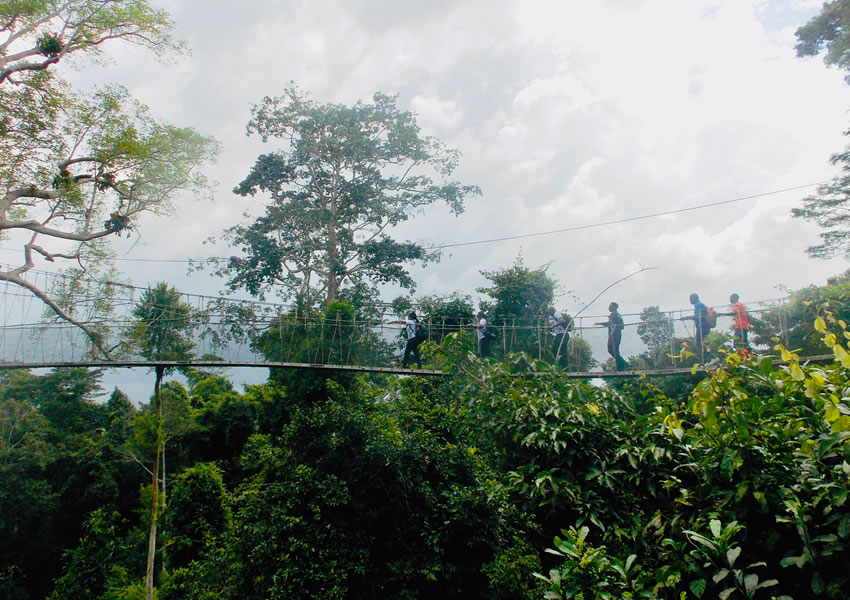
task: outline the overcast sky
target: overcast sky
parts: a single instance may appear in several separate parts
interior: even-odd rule
[[[81,87],[109,81],[124,84],[159,117],[217,137],[224,151],[210,173],[219,184],[213,203],[182,198],[175,216],[145,219],[138,238],[114,240],[122,259],[178,259],[227,255],[230,250],[201,243],[241,220],[244,211],[260,214],[264,199],[235,197],[230,190],[247,174],[258,154],[280,148],[244,135],[251,105],[281,92],[292,80],[320,102],[354,103],[378,91],[398,93],[400,107],[417,112],[421,129],[463,152],[456,179],[481,186],[484,196],[470,200],[458,218],[436,206],[396,230],[397,237],[437,245],[548,231],[727,200],[825,180],[837,174],[827,159],[845,146],[850,90],[839,71],[826,68],[820,58],[798,59],[794,52],[794,30],[818,12],[820,0],[655,0],[541,1],[257,0],[159,0],[177,22],[177,35],[190,43],[192,56],[162,64],[144,51],[118,44],[106,48],[113,63],[62,71]],[[573,312],[608,285],[643,266],[656,268],[616,286],[587,312],[602,315],[609,300],[617,300],[625,314],[656,304],[667,309],[687,307],[687,294],[697,291],[708,305],[721,305],[736,291],[743,301],[779,297],[778,284],[799,288],[847,269],[846,260],[812,260],[804,249],[819,240],[816,226],[790,217],[789,210],[813,187],[698,211],[611,226],[447,250],[442,262],[412,269],[420,294],[474,293],[486,281],[478,271],[508,267],[520,255],[531,268],[545,264],[561,286],[560,306]],[[183,263],[121,261],[121,271],[138,286],[165,280],[186,292],[219,294],[224,282],[205,274],[188,274]]]

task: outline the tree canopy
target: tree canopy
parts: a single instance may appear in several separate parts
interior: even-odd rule
[[[823,243],[807,248],[808,254],[813,257],[828,258],[840,255],[850,256],[850,210],[847,206],[850,195],[850,145],[844,151],[833,155],[830,160],[832,164],[841,168],[841,174],[829,182],[819,186],[816,193],[805,198],[801,207],[792,209],[793,216],[815,222],[825,230],[820,234]],[[796,31],[797,43],[796,48],[798,57],[819,55],[825,48],[824,63],[838,67],[846,72],[845,81],[850,84],[850,0],[833,0],[824,4],[820,13]]]
[[[182,192],[202,193],[209,185],[200,168],[217,154],[216,142],[190,128],[175,126],[152,117],[147,107],[132,98],[123,88],[104,86],[89,95],[76,94],[49,68],[70,54],[99,55],[105,42],[118,39],[137,43],[158,53],[183,50],[183,44],[172,39],[168,13],[152,8],[147,0],[67,0],[62,2],[23,0],[3,3],[0,14],[0,236],[21,242],[25,256],[17,267],[0,270],[0,279],[24,287],[43,301],[56,315],[83,328],[101,352],[106,352],[99,335],[84,324],[53,290],[40,289],[25,277],[39,257],[50,262],[63,261],[94,274],[108,270],[110,253],[102,241],[109,236],[128,234],[137,226],[141,212],[167,213]]]
[[[113,40],[123,40],[146,47],[158,54],[168,51],[184,51],[185,45],[172,37],[173,25],[166,11],[154,8],[148,0],[16,0],[4,2],[0,8],[0,82],[26,83],[26,77],[33,73],[46,70],[68,56],[79,52],[100,55],[104,43]]]
[[[830,160],[832,164],[841,168],[841,174],[827,183],[818,186],[817,193],[804,198],[801,207],[792,209],[792,216],[816,222],[824,229],[820,234],[823,243],[809,247],[807,251],[810,256],[820,258],[830,258],[836,256],[850,257],[850,187],[850,145],[844,151],[833,155]],[[850,135],[850,130],[844,134]]]
[[[218,272],[228,278],[227,284],[231,290],[243,288],[260,297],[271,289],[285,298],[294,298],[306,305],[332,304],[345,285],[393,283],[409,289],[415,285],[406,267],[410,262],[432,260],[437,257],[418,243],[393,239],[391,229],[427,206],[442,200],[455,215],[463,210],[465,198],[481,193],[478,187],[448,180],[458,163],[459,154],[432,137],[421,134],[413,113],[397,109],[397,97],[376,93],[370,103],[358,102],[351,106],[317,103],[299,89],[291,86],[281,97],[267,98],[253,108],[247,133],[259,135],[264,142],[274,139],[286,143],[286,148],[259,156],[250,173],[233,191],[241,195],[269,194],[270,200],[263,215],[248,223],[236,225],[225,232],[226,238],[244,254],[232,257]]]
[[[825,50],[824,61],[827,65],[836,66],[846,71],[850,71],[850,31],[848,27],[850,23],[850,0],[834,0],[830,2],[824,2],[822,10],[806,24],[798,28],[795,34],[798,41],[795,47],[798,56],[816,56]],[[850,84],[850,73],[844,78]]]

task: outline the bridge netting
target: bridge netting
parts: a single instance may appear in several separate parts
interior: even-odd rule
[[[400,366],[405,340],[404,325],[392,322],[404,317],[386,305],[374,305],[358,311],[305,312],[280,304],[181,293],[181,302],[191,307],[189,325],[181,331],[191,343],[191,361],[230,366],[255,366],[267,363],[284,363],[309,366],[342,366],[384,370]],[[30,281],[40,289],[49,290],[61,300],[61,306],[100,338],[109,352],[108,357],[93,344],[91,337],[82,329],[58,317],[29,291],[11,282],[0,282],[0,317],[0,364],[7,366],[24,365],[59,366],[71,363],[95,366],[104,363],[145,363],[146,357],[132,341],[139,321],[132,314],[146,289],[118,283],[71,279],[66,275],[43,272],[29,272]],[[693,349],[694,326],[691,307],[660,313],[653,321],[641,321],[639,314],[623,314],[625,322],[620,350],[627,363],[651,350],[646,341],[655,348],[655,368],[677,369],[693,364],[678,358],[685,343]],[[511,352],[524,351],[539,359],[553,360],[551,322],[545,314],[519,323],[517,319],[493,321],[496,336],[489,341],[492,355],[497,358]],[[594,372],[610,369],[607,328],[596,324],[607,320],[607,314],[577,315],[570,341],[564,350],[571,371]],[[428,326],[428,340],[439,343],[448,335],[462,332],[470,352],[478,351],[476,330],[458,319],[429,316],[418,307],[423,322]],[[769,313],[782,328],[782,300],[747,303],[751,316]],[[731,316],[719,316],[715,332],[730,334],[733,322]],[[720,312],[729,311],[728,304],[715,307]]]

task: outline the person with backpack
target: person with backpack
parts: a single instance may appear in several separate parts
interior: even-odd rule
[[[560,364],[565,370],[568,366],[568,358],[567,354],[569,338],[569,333],[573,328],[573,320],[569,315],[561,312],[550,306],[548,312],[553,322],[551,329],[551,334],[555,336],[552,345],[552,353],[555,358],[556,363]]]
[[[734,293],[730,295],[730,304],[732,307],[732,312],[722,314],[734,317],[734,332],[735,346],[736,350],[749,350],[748,336],[749,324],[747,310],[744,304],[740,302],[740,298],[738,294]]]
[[[406,320],[391,321],[390,323],[399,324],[403,324],[406,326],[407,340],[403,356],[402,367],[406,369],[411,356],[415,359],[417,364],[420,369],[422,368],[422,360],[418,348],[421,343],[427,339],[427,329],[425,325],[419,323],[419,319],[414,311],[410,311]]]
[[[694,307],[694,315],[691,317],[685,317],[681,320],[693,320],[695,324],[695,336],[696,346],[700,353],[700,358],[702,362],[708,362],[710,359],[710,352],[705,344],[705,337],[716,322],[716,312],[708,308],[705,304],[700,301],[698,294],[692,293],[689,297],[689,301]]]
[[[619,305],[615,302],[611,302],[608,307],[609,313],[608,321],[604,322],[598,322],[595,324],[608,327],[608,352],[615,360],[617,371],[625,370],[626,366],[625,360],[621,357],[619,348],[620,346],[624,324],[623,318],[618,311]]]

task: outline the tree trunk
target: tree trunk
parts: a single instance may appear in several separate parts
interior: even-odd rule
[[[156,546],[157,524],[159,508],[159,469],[162,444],[162,406],[160,392],[160,387],[164,372],[164,367],[157,365],[155,369],[156,374],[154,400],[156,408],[156,444],[154,465],[152,471],[152,481],[153,487],[152,494],[151,517],[148,544],[148,549],[146,571],[146,600],[153,600],[153,587]]]
[[[338,292],[339,282],[339,277],[337,270],[339,259],[339,255],[337,235],[335,227],[333,223],[329,223],[327,228],[328,238],[328,272],[327,291],[326,306],[330,306],[335,300]]]
[[[162,485],[161,508],[161,512],[164,514],[167,504],[166,477],[167,479],[166,454],[166,449],[167,441],[164,434],[163,436],[162,447],[162,459],[161,457],[162,468],[161,487]],[[162,568],[166,570],[167,566],[166,548],[164,546],[161,551],[162,555]]]

